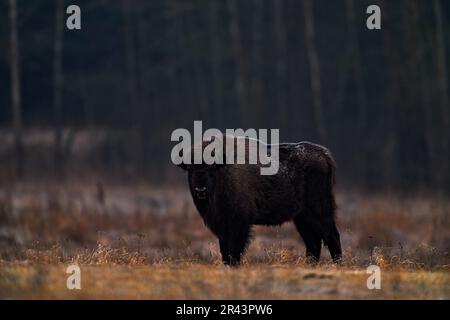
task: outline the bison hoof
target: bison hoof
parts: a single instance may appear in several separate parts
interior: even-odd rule
[[[228,260],[224,260],[223,262],[225,266],[233,267],[234,268],[239,267],[240,263],[240,260],[239,260],[232,258]]]

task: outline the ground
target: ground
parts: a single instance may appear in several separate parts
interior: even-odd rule
[[[323,266],[317,268],[270,264],[245,266],[239,269],[233,269],[217,265],[164,263],[159,265],[135,266],[117,265],[81,266],[81,290],[68,290],[66,286],[66,265],[54,265],[40,266],[15,263],[2,265],[0,269],[0,293],[2,298],[65,299],[450,299],[450,276],[448,272],[439,272],[390,270],[382,271],[382,286],[380,290],[368,290],[366,284],[368,275],[361,269],[338,268],[330,266]]]
[[[308,264],[304,257],[304,247],[294,227],[289,223],[277,228],[261,227],[255,228],[252,242],[240,268],[230,268],[222,265],[216,239],[204,226],[184,188],[156,188],[146,185],[129,186],[86,182],[78,185],[48,184],[44,186],[32,183],[0,188],[0,299],[30,298],[35,299],[119,299],[343,299],[450,299],[450,261],[448,252],[450,240],[448,204],[445,200],[424,196],[406,197],[381,195],[366,195],[338,192],[339,223],[344,251],[343,262],[338,267],[331,262],[327,248],[323,248],[321,263],[315,266]],[[73,263],[81,267],[81,290],[68,290],[66,268]],[[367,268],[371,264],[381,268],[381,290],[367,289]]]

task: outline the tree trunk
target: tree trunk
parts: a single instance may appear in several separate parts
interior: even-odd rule
[[[251,95],[252,103],[260,112],[253,113],[253,118],[256,122],[258,127],[262,125],[262,122],[265,115],[264,111],[265,109],[263,94],[263,74],[264,69],[262,61],[263,43],[263,34],[262,36],[264,2],[259,0],[254,0],[253,5],[254,9],[252,17],[253,18],[252,31],[252,52],[253,50],[251,66]]]
[[[440,100],[442,122],[441,127],[442,125],[441,135],[439,138],[442,144],[441,157],[442,161],[439,175],[441,178],[440,187],[442,191],[448,181],[448,165],[450,161],[449,156],[449,107],[447,71],[447,65],[445,47],[444,24],[441,4],[440,0],[433,0],[436,23],[437,65],[438,88],[439,92]]]
[[[412,52],[408,60],[408,68],[411,73],[411,80],[418,83],[418,88],[417,92],[412,92],[413,96],[413,101],[416,105],[422,125],[421,130],[426,151],[425,162],[427,163],[423,167],[421,186],[423,193],[429,189],[429,182],[435,185],[436,181],[435,168],[439,166],[438,156],[437,158],[435,132],[433,122],[433,116],[432,112],[433,106],[431,102],[430,77],[430,72],[431,66],[430,61],[425,58],[426,50],[429,49],[429,42],[421,25],[420,9],[418,6],[418,0],[409,0],[407,3],[407,24],[404,26],[407,31],[407,46]]]
[[[143,133],[142,126],[142,115],[141,111],[142,106],[138,87],[139,83],[137,67],[137,49],[136,40],[137,34],[135,26],[135,22],[136,18],[134,9],[137,2],[126,0],[122,0],[122,6],[124,22],[126,77],[126,82],[130,106],[130,112],[129,125],[132,131],[132,134],[137,134],[134,146],[134,153],[135,173],[140,176],[145,176],[145,158],[143,144],[146,140]]]
[[[208,99],[207,95],[206,82],[205,78],[201,69],[201,64],[200,59],[196,51],[191,49],[192,50],[188,50],[189,54],[188,54],[191,65],[192,70],[191,75],[191,82],[195,88],[195,104],[198,108],[202,119],[206,119],[208,116]],[[184,29],[188,34],[186,39],[190,44],[194,44],[197,42],[195,38],[198,31],[193,28],[191,23],[187,23],[184,25]]]
[[[12,103],[13,125],[14,136],[15,154],[15,174],[19,177],[21,177],[23,173],[23,135],[22,131],[23,123],[22,125],[21,94],[20,63],[20,52],[19,52],[17,20],[17,4],[16,0],[9,0],[10,18],[10,39],[11,61],[11,93]]]
[[[130,116],[131,114],[131,125],[138,119],[138,90],[137,71],[136,52],[135,37],[133,25],[133,12],[132,10],[133,2],[128,0],[122,0],[122,5],[124,17],[125,52],[126,58],[127,77],[128,93],[130,101],[131,109]]]
[[[286,32],[284,27],[283,6],[284,1],[278,0],[274,0],[273,5],[274,25],[276,60],[275,64],[276,72],[276,98],[277,110],[280,110],[281,114],[282,125],[286,128],[290,128],[289,123],[290,117],[289,106],[287,102],[286,63]]]
[[[64,13],[63,4],[63,0],[57,0],[56,5],[56,19],[54,43],[53,77],[53,101],[54,123],[54,167],[55,171],[58,175],[62,173],[63,165],[63,152],[62,141],[63,137],[62,128],[62,112],[63,86],[62,61],[63,39],[63,17]]]
[[[306,35],[306,46],[310,71],[310,78],[313,97],[314,119],[318,136],[321,143],[328,143],[327,133],[323,110],[321,91],[321,85],[320,62],[317,52],[315,42],[315,35],[313,1],[311,0],[304,0],[305,33]]]
[[[148,37],[147,33],[149,20],[145,18],[150,9],[146,6],[147,2],[136,2],[135,13],[133,17],[134,23],[134,33],[136,36],[135,56],[136,61],[135,72],[136,98],[138,119],[136,123],[139,133],[139,170],[143,177],[150,176],[154,178],[161,172],[160,168],[156,168],[150,165],[152,160],[161,161],[158,157],[161,153],[156,142],[157,137],[159,137],[158,126],[158,122],[160,118],[159,113],[159,103],[155,103],[153,99],[154,92],[152,87],[145,88],[150,79],[150,74],[147,70],[146,65],[146,52],[148,52]],[[151,136],[156,139],[147,139]]]
[[[438,198],[439,207],[435,209],[431,243],[438,246],[442,245],[442,235],[443,237],[442,226],[449,214],[449,209],[444,205],[449,187],[449,171],[448,166],[450,161],[449,154],[449,104],[448,89],[447,66],[445,47],[444,24],[441,4],[441,0],[433,0],[436,23],[437,62],[438,90],[439,90],[441,113],[442,120],[440,134],[438,138],[441,142],[440,160],[439,171],[435,173],[439,177],[438,184],[439,189]]]
[[[356,129],[357,138],[362,139],[367,136],[366,132],[367,128],[368,107],[367,103],[366,92],[364,84],[362,67],[361,62],[361,56],[357,32],[358,28],[355,16],[355,5],[354,0],[347,0],[347,11],[348,39],[348,43],[350,54],[350,62],[352,66],[355,86],[356,88],[356,92],[358,115]],[[358,161],[356,158],[356,169],[360,186],[365,187],[367,186],[366,175],[366,161]],[[363,142],[361,146],[359,157],[366,158],[369,146]]]
[[[386,94],[387,98],[387,104],[381,115],[381,120],[384,124],[385,132],[381,132],[383,142],[380,149],[383,154],[381,166],[384,170],[380,170],[383,174],[385,188],[389,192],[393,190],[394,185],[398,185],[399,180],[398,169],[401,166],[398,160],[399,140],[399,136],[397,130],[398,124],[397,105],[400,105],[398,92],[401,90],[399,85],[401,82],[399,72],[400,59],[397,51],[394,47],[395,38],[391,32],[387,32],[383,39],[383,49],[387,64],[387,73],[388,89]],[[389,15],[389,10],[383,14],[384,23],[394,23],[395,19]],[[387,0],[381,4],[387,5]]]
[[[177,110],[181,103],[184,94],[181,89],[182,87],[181,83],[182,79],[179,75],[180,62],[181,42],[180,38],[181,28],[180,18],[178,16],[178,5],[177,1],[167,1],[165,11],[166,13],[165,18],[167,21],[171,21],[168,33],[173,35],[167,45],[168,46],[167,59],[170,62],[166,68],[166,73],[167,85],[169,92],[181,92],[181,94],[170,94],[169,97],[170,105],[173,110]],[[169,121],[174,124],[179,123],[182,117],[176,111]]]
[[[242,51],[240,28],[239,24],[238,5],[236,0],[229,0],[227,1],[230,18],[229,28],[231,37],[232,45],[236,67],[235,86],[236,94],[238,102],[238,108],[241,114],[241,121],[244,125],[248,125],[250,110],[249,102],[247,98],[246,77],[245,59],[243,49]]]
[[[358,122],[358,126],[359,134],[363,135],[365,129],[367,125],[367,112],[368,108],[367,101],[367,97],[362,74],[363,74],[361,61],[361,57],[360,48],[358,42],[357,30],[358,30],[355,17],[355,7],[354,0],[347,0],[347,16],[349,36],[349,43],[351,55],[351,60],[353,64],[353,69],[355,82],[356,86],[356,91],[359,111]]]
[[[225,123],[224,119],[224,108],[223,103],[224,99],[223,88],[223,78],[221,65],[222,61],[222,51],[219,31],[217,22],[220,16],[219,9],[219,1],[210,1],[209,8],[209,32],[211,51],[211,65],[213,85],[213,97],[214,113],[216,125],[218,127]]]

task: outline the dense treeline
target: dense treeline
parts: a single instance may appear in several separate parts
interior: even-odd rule
[[[428,190],[450,190],[449,157],[449,137],[448,62],[450,38],[450,2],[439,0],[362,1],[358,0],[327,1],[323,0],[225,0],[221,1],[191,0],[128,0],[43,1],[9,0],[0,2],[0,124],[15,134],[15,160],[18,174],[28,151],[22,148],[22,131],[35,127],[51,129],[54,134],[54,161],[57,172],[64,169],[63,160],[68,138],[62,134],[63,128],[73,128],[71,139],[76,139],[77,130],[88,128],[105,128],[111,132],[126,132],[126,142],[134,151],[114,158],[133,168],[134,174],[152,177],[164,172],[170,163],[170,132],[179,127],[192,128],[193,120],[203,120],[204,127],[231,128],[280,128],[282,141],[309,140],[326,144],[333,150],[339,166],[339,178],[347,184],[367,189]],[[80,5],[82,12],[82,30],[70,31],[65,28],[65,8],[70,4]],[[382,14],[382,30],[366,29],[366,7],[371,4],[380,5]],[[109,157],[105,157],[102,164],[107,167]],[[116,145],[117,153],[124,151]]]

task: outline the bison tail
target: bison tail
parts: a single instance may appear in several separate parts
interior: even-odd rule
[[[325,156],[327,164],[328,169],[327,186],[328,191],[329,201],[331,205],[331,209],[333,213],[333,216],[335,216],[335,212],[337,208],[334,196],[334,191],[333,191],[336,180],[335,174],[336,170],[336,163],[330,151],[326,150]]]
[[[336,163],[329,150],[326,153],[326,160],[328,168],[328,173],[329,183],[331,187],[333,187],[336,181],[335,175],[336,167]]]

